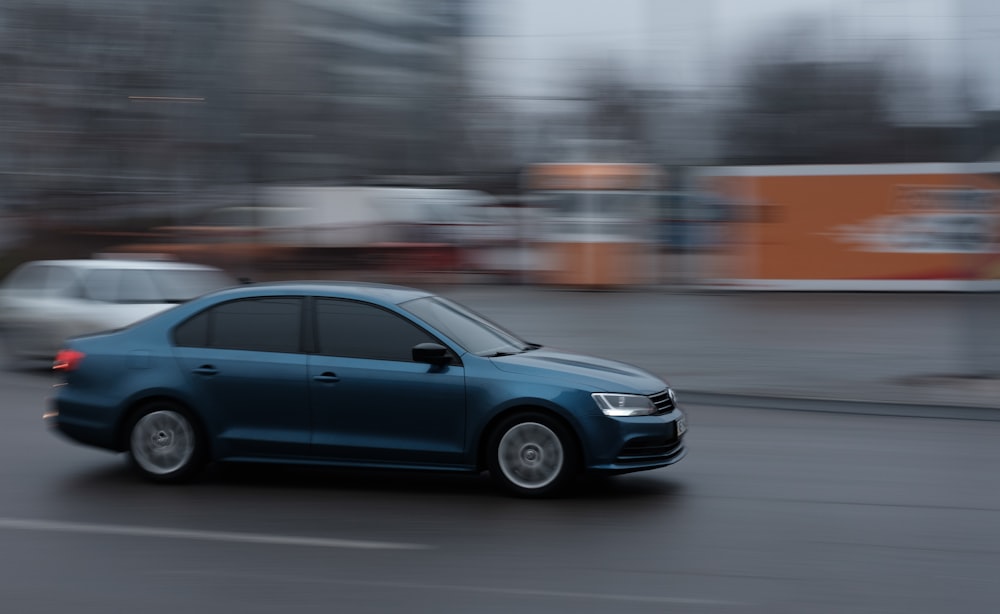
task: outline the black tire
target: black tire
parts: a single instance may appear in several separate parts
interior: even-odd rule
[[[487,463],[492,478],[501,488],[514,495],[524,497],[543,497],[559,493],[569,485],[579,472],[579,454],[574,436],[564,424],[550,415],[536,411],[525,411],[506,418],[496,425],[488,440]]]
[[[187,409],[170,401],[160,400],[148,403],[134,413],[127,425],[125,433],[128,456],[131,467],[142,477],[150,481],[161,483],[178,483],[190,480],[204,467],[206,455],[206,443],[198,424]]]

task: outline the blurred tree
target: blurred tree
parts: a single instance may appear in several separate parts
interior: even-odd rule
[[[240,76],[243,148],[264,161],[256,180],[308,182],[347,181],[379,175],[411,175],[450,172],[463,158],[456,153],[461,140],[461,56],[457,46],[462,25],[451,9],[452,0],[399,4],[399,12],[386,10],[385,5],[332,0],[323,3],[255,0],[239,11],[240,28],[237,38],[241,56],[235,67]],[[438,9],[428,15],[424,8]]]
[[[638,142],[643,141],[643,110],[641,102],[641,92],[624,77],[621,67],[610,61],[594,63],[591,69],[583,74],[579,83],[579,97],[585,104],[584,113],[588,138]]]
[[[191,0],[6,0],[0,7],[0,33],[5,39],[4,70],[9,77],[0,88],[0,115],[8,126],[0,157],[6,186],[16,203],[32,210],[65,208],[72,213],[84,205],[109,215],[128,212],[162,215],[203,185],[219,182],[210,150],[224,137],[216,127],[225,109],[215,104],[214,88],[226,83],[224,68],[216,60],[221,31],[218,4]],[[67,214],[66,218],[78,221],[102,217]]]
[[[328,182],[381,174],[447,173],[466,158],[461,155],[460,40],[462,4],[456,0],[428,0],[387,5],[343,0],[292,3],[285,0],[3,0],[0,4],[0,33],[5,43],[0,54],[0,116],[6,134],[0,145],[0,168],[4,197],[34,209],[99,203],[102,209],[161,212],[174,216],[189,205],[202,206],[217,195],[246,193],[230,186],[247,182]]]
[[[736,157],[769,163],[834,163],[884,161],[892,137],[884,103],[885,89],[881,66],[870,63],[852,63],[791,60],[779,63],[762,63],[751,68],[745,79],[743,106],[730,117],[729,136]]]
[[[729,163],[760,164],[823,164],[940,161],[960,158],[960,131],[954,122],[941,121],[941,104],[928,97],[934,86],[900,64],[901,49],[837,48],[841,39],[830,34],[827,23],[795,20],[758,47],[743,70],[735,106],[728,111],[724,131]],[[925,102],[924,108],[914,110],[914,101]]]

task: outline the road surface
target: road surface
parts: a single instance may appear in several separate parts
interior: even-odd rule
[[[671,468],[605,480],[583,480],[567,498],[529,502],[500,495],[485,477],[242,467],[211,468],[197,483],[179,487],[147,485],[131,476],[122,457],[77,446],[45,430],[40,418],[52,380],[47,374],[3,371],[0,380],[0,591],[4,611],[23,613],[188,612],[399,612],[552,613],[657,612],[795,614],[989,612],[1000,602],[1000,533],[996,530],[1000,502],[1000,423],[830,414],[743,408],[690,407],[689,457]]]

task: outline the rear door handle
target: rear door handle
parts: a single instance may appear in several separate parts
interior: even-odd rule
[[[321,374],[313,377],[313,381],[324,383],[335,383],[340,381],[339,377],[337,377],[335,373],[331,372],[325,372]]]
[[[212,376],[218,374],[218,370],[214,366],[210,365],[202,365],[191,372],[199,375]]]

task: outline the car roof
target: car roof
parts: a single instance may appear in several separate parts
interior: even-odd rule
[[[172,261],[153,260],[105,259],[56,259],[54,260],[40,260],[23,263],[27,265],[37,265],[62,266],[83,269],[124,269],[167,270],[220,270],[215,267],[197,264]]]
[[[367,282],[297,280],[299,281],[288,281],[253,283],[218,291],[212,296],[228,295],[233,298],[263,295],[274,296],[284,293],[299,295],[315,295],[378,301],[388,304],[398,304],[418,298],[433,296],[431,292],[411,287]]]

